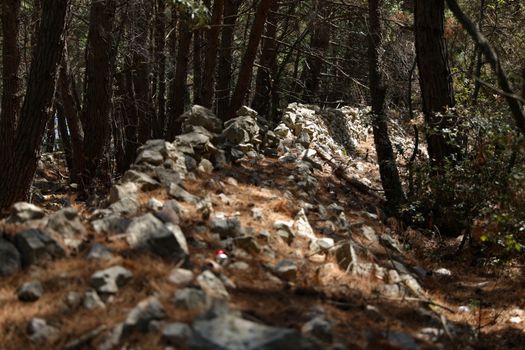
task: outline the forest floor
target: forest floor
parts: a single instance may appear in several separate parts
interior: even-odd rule
[[[394,220],[380,221],[378,196],[361,193],[336,175],[327,164],[313,172],[318,184],[313,197],[307,198],[292,176],[296,173],[295,166],[270,158],[257,161],[245,160],[209,175],[202,174],[184,183],[186,191],[200,197],[209,196],[215,213],[238,216],[243,227],[250,227],[257,232],[273,232],[275,220],[293,220],[306,201],[327,207],[335,203],[341,206],[350,225],[353,240],[359,249],[360,264],[385,267],[387,272],[353,273],[342,268],[335,253],[312,254],[300,239],[290,245],[279,239],[258,236],[259,252],[225,247],[208,228],[206,218],[191,204],[183,203],[186,214],[181,217],[180,227],[188,240],[190,267],[196,275],[206,268],[227,277],[230,307],[241,312],[243,318],[262,324],[301,330],[313,316],[322,314],[330,325],[328,331],[317,335],[325,348],[347,349],[523,349],[525,342],[525,307],[523,266],[517,263],[500,265],[480,264],[479,257],[467,250],[451,259],[459,243],[457,239],[428,236],[417,230],[404,228]],[[166,309],[167,321],[191,323],[203,310],[182,310],[171,301],[178,288],[168,278],[177,265],[147,253],[131,250],[122,236],[96,233],[89,225],[94,209],[76,201],[72,193],[61,191],[37,199],[41,207],[50,212],[60,209],[67,200],[78,210],[88,229],[87,238],[79,250],[61,259],[30,267],[4,280],[0,287],[0,349],[25,349],[100,348],[110,332],[141,300],[156,294]],[[82,293],[90,288],[89,280],[93,272],[119,264],[133,272],[133,278],[108,305],[94,310],[66,307],[64,301],[73,292]],[[395,297],[381,292],[389,282],[394,259],[413,272],[422,288],[418,295],[408,292]],[[336,217],[309,210],[307,216],[316,236],[333,238],[337,244],[344,244],[349,233],[330,228]],[[42,318],[61,331],[48,345],[35,344],[27,337],[26,324],[34,317]],[[135,334],[122,343],[122,349],[164,349],[168,345],[151,333]],[[45,291],[37,302],[23,303],[17,299],[17,288],[27,281],[36,279],[42,282]],[[294,260],[297,270],[293,278],[277,277],[271,268],[284,259]],[[361,175],[369,179],[373,188],[379,188],[378,172],[373,162],[360,158]],[[385,233],[393,236],[401,247],[399,254],[363,233],[371,228],[377,237]],[[101,243],[113,252],[110,260],[87,259],[89,248],[95,243]],[[144,205],[153,197],[162,202],[170,199],[165,190],[156,190],[141,194],[140,200]],[[222,266],[214,263],[218,249],[225,249],[229,261]],[[371,141],[360,145],[359,155],[374,155]],[[17,225],[3,224],[3,232],[17,232]],[[61,177],[58,169],[47,169],[47,177]],[[253,208],[260,209],[255,219]],[[85,341],[74,343],[85,336]],[[185,347],[172,345],[176,349]]]

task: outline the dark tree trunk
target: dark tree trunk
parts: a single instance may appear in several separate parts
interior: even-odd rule
[[[372,120],[375,145],[378,161],[381,179],[388,206],[396,212],[404,199],[404,195],[401,184],[394,154],[388,133],[387,117],[384,110],[386,90],[384,75],[382,66],[384,62],[383,35],[382,20],[382,11],[384,0],[369,0],[369,45],[368,49],[369,71],[369,79],[371,98],[373,121]]]
[[[260,62],[256,77],[255,95],[251,106],[261,115],[268,115],[270,108],[271,96],[273,88],[273,77],[276,68],[277,50],[276,33],[277,35],[277,21],[279,5],[279,1],[276,1],[272,7],[268,16],[268,20],[266,26],[265,37],[263,40]]]
[[[166,106],[166,119],[164,123],[164,130],[163,137],[166,137],[166,130],[170,119],[172,119],[172,114],[173,114],[177,99],[175,92],[176,81],[175,78],[176,68],[177,44],[178,34],[177,36],[178,16],[177,8],[174,3],[171,6],[171,28],[168,40],[169,64],[170,69],[168,71],[168,90]]]
[[[26,94],[22,108],[16,134],[15,144],[8,160],[0,169],[0,209],[5,209],[17,201],[24,200],[30,188],[40,154],[39,150],[52,107],[53,96],[55,91],[57,68],[62,55],[63,43],[63,34],[67,9],[69,1],[65,0],[46,0],[43,4],[41,24],[35,51],[29,75]]]
[[[304,89],[303,100],[309,103],[314,103],[318,98],[318,93],[320,85],[320,80],[323,67],[323,58],[330,44],[330,28],[326,17],[328,13],[328,6],[321,0],[315,0],[317,17],[313,25],[314,30],[312,34],[310,48],[311,54],[307,57],[305,65],[303,69],[304,83]]]
[[[444,130],[453,127],[455,119],[444,115],[447,109],[455,105],[452,83],[452,79],[449,67],[447,49],[444,36],[444,0],[415,0],[415,27],[416,49],[424,114],[427,130],[428,153],[432,163],[436,165],[442,164],[445,159],[452,159],[452,156],[458,153],[458,148],[444,132]]]
[[[178,120],[179,116],[183,114],[185,105],[185,98],[187,94],[187,81],[189,58],[189,54],[192,36],[193,33],[189,27],[189,16],[185,15],[182,19],[182,22],[179,26],[179,45],[177,55],[177,59],[173,90],[173,97],[175,101],[173,108],[168,115],[168,125],[167,136],[168,140],[173,140],[175,136],[181,134],[181,126]]]
[[[2,97],[0,115],[0,148],[2,148],[2,152],[0,152],[0,160],[3,164],[2,154],[6,155],[10,155],[14,144],[14,138],[18,116],[20,109],[20,80],[18,74],[20,63],[20,51],[18,44],[19,21],[21,0],[2,0],[1,16],[2,26],[3,45],[2,50]]]
[[[157,85],[156,94],[157,113],[156,124],[154,132],[154,138],[162,138],[164,131],[166,120],[166,53],[165,55],[166,18],[165,14],[166,10],[166,0],[157,0],[157,11],[155,27],[155,39],[156,73],[158,81]]]
[[[55,130],[56,132],[55,125],[55,116],[53,115],[50,119],[48,123],[46,132],[45,141],[45,145],[44,149],[46,153],[50,153],[54,151],[55,141]]]
[[[148,49],[148,23],[149,13],[145,2],[138,2],[134,7],[132,13],[135,17],[135,21],[133,25],[133,32],[136,37],[134,43],[132,58],[133,62],[133,86],[135,94],[135,99],[139,119],[138,132],[138,139],[141,144],[152,138],[154,126],[153,120],[154,114],[150,85],[151,62]]]
[[[110,111],[111,109],[113,69],[112,65],[114,52],[113,41],[113,30],[116,7],[116,0],[107,0],[103,1],[93,1],[91,6],[86,61],[86,87],[83,112],[85,121],[84,138],[84,163],[82,167],[82,177],[80,185],[81,190],[85,190],[90,187],[104,156],[111,133]]]
[[[201,99],[201,103],[203,106],[211,109],[213,105],[215,89],[215,72],[217,64],[217,54],[219,43],[220,25],[221,25],[224,8],[224,0],[214,0],[213,5],[213,9],[211,23],[211,27],[207,34],[207,47],[205,61],[205,65],[202,86]]]
[[[69,71],[68,55],[66,46],[59,71],[57,91],[57,110],[66,120],[71,138],[71,144],[72,162],[68,163],[71,183],[78,183],[80,177],[82,162],[84,156],[83,150],[84,136],[83,127],[80,119],[81,109],[79,101],[74,84],[74,80]]]
[[[221,38],[221,42],[220,55],[218,63],[217,101],[217,110],[218,115],[221,119],[225,119],[230,103],[230,91],[232,83],[232,68],[234,36],[235,25],[237,20],[239,7],[242,1],[240,0],[225,0],[223,28]]]
[[[194,31],[193,38],[193,87],[193,104],[202,104],[202,61],[203,41],[204,31],[201,29]]]
[[[237,83],[231,99],[228,115],[225,116],[225,120],[234,117],[235,113],[243,104],[251,83],[254,63],[257,55],[257,51],[259,46],[269,12],[277,0],[266,0],[260,2],[257,9],[254,22],[251,30],[249,39],[244,56],[241,62]]]
[[[69,132],[65,115],[64,109],[60,103],[55,103],[55,108],[57,115],[59,136],[60,138],[60,143],[64,152],[67,166],[69,170],[69,173],[72,174],[72,170],[74,166],[73,163],[73,156],[71,144],[71,138]],[[70,182],[71,180],[71,175],[70,176]]]

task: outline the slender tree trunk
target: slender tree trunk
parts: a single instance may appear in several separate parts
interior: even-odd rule
[[[187,89],[187,81],[189,58],[189,54],[192,36],[193,33],[188,24],[190,19],[188,15],[184,15],[179,26],[179,43],[175,76],[174,81],[173,92],[175,103],[169,114],[167,137],[170,140],[181,133],[181,126],[178,117],[183,114],[185,105],[185,98],[188,92]]]
[[[232,70],[233,50],[235,25],[237,20],[239,7],[242,1],[238,0],[225,0],[223,28],[221,38],[221,44],[220,55],[218,63],[217,101],[217,107],[218,115],[221,119],[225,119],[230,103],[230,91],[232,83]]]
[[[445,159],[452,159],[452,156],[458,153],[458,148],[446,134],[445,130],[453,128],[455,119],[444,115],[448,107],[454,107],[455,103],[451,75],[449,67],[447,49],[444,36],[444,0],[415,0],[415,27],[416,49],[423,106],[427,130],[428,153],[432,163],[436,165],[442,164]]]
[[[79,101],[74,84],[74,79],[69,71],[69,65],[66,45],[64,52],[58,78],[57,95],[58,102],[57,104],[57,110],[66,120],[71,138],[71,146],[72,160],[69,167],[70,179],[71,183],[78,183],[80,179],[80,175],[83,162],[84,154],[83,150],[84,144],[84,136],[83,127],[80,119],[81,109]]]
[[[202,62],[203,40],[203,36],[204,34],[202,29],[194,31],[193,38],[193,100],[193,104],[198,104],[199,106],[202,102]]]
[[[262,50],[259,67],[257,72],[256,79],[255,93],[252,104],[252,108],[259,112],[260,115],[268,115],[270,109],[271,99],[271,95],[273,88],[273,77],[276,68],[277,50],[277,44],[276,39],[278,23],[277,25],[278,10],[280,4],[277,0],[272,7],[268,16],[268,20],[266,26],[265,38],[263,39]]]
[[[372,107],[374,140],[379,166],[381,179],[388,206],[396,212],[404,199],[404,195],[401,184],[394,154],[388,133],[387,117],[384,111],[386,88],[383,70],[384,58],[382,16],[382,11],[384,4],[384,0],[369,0],[369,45],[368,49],[369,71],[369,78]]]
[[[82,167],[81,191],[90,187],[106,151],[106,146],[111,134],[111,125],[110,116],[112,93],[112,83],[113,69],[112,65],[114,52],[113,41],[113,30],[116,7],[116,0],[106,0],[102,1],[94,0],[91,6],[86,61],[86,87],[83,112],[85,121],[84,138],[84,157]]]
[[[14,145],[14,138],[18,116],[20,111],[20,80],[18,74],[21,57],[18,45],[19,21],[21,0],[2,0],[1,14],[3,42],[2,53],[2,97],[0,115],[0,148],[2,148],[2,152],[0,152],[0,164],[6,160],[2,159],[1,154],[10,155]]]
[[[242,105],[248,92],[251,82],[253,70],[253,66],[256,58],[259,45],[270,9],[277,0],[267,0],[260,2],[256,12],[255,19],[251,31],[247,47],[241,63],[239,74],[236,86],[232,96],[228,113],[225,117],[226,120],[234,117],[235,113]]]
[[[30,188],[40,154],[39,150],[52,107],[55,88],[57,70],[62,54],[65,19],[69,1],[65,0],[47,0],[43,3],[41,24],[35,51],[29,75],[26,94],[19,119],[13,151],[8,160],[0,169],[0,209],[5,209],[17,201],[24,200]]]
[[[176,82],[175,78],[176,68],[177,60],[176,62],[177,50],[177,40],[178,15],[177,8],[174,3],[171,6],[171,29],[169,35],[168,41],[169,63],[170,68],[168,71],[168,90],[166,106],[166,119],[164,123],[163,136],[166,137],[166,129],[170,120],[173,119],[173,114],[177,99],[175,92]]]
[[[69,170],[70,176],[70,180],[71,182],[71,177],[73,166],[74,168],[73,161],[73,156],[71,144],[71,138],[69,132],[65,115],[64,109],[61,104],[56,102],[55,104],[55,108],[57,115],[59,136],[60,138],[60,143],[64,152],[67,166]]]
[[[54,113],[51,114],[53,114],[48,123],[46,133],[44,145],[45,143],[45,145],[44,149],[46,153],[50,153],[54,151],[55,141],[55,130],[56,132],[55,125],[55,117]]]
[[[476,44],[475,55],[476,53],[476,59],[474,76],[475,78],[480,78],[483,65],[483,56],[478,44]],[[485,13],[485,0],[481,0],[480,5],[480,9],[478,27],[481,34],[483,31],[483,24]],[[473,106],[477,104],[479,94],[481,86],[481,83],[476,79],[474,82],[474,90],[472,96],[472,100]]]
[[[211,109],[214,101],[216,68],[217,64],[217,55],[219,44],[220,27],[224,10],[224,4],[225,0],[214,0],[213,5],[213,9],[211,21],[211,28],[207,34],[207,47],[205,61],[205,66],[202,87],[202,98],[201,103],[203,106]]]
[[[303,69],[304,81],[304,89],[303,100],[309,103],[315,102],[318,98],[318,93],[320,85],[320,79],[323,68],[323,58],[329,47],[330,41],[330,28],[326,18],[329,9],[325,3],[320,0],[316,0],[315,3],[316,7],[317,17],[313,25],[314,29],[311,40],[310,49],[312,54],[307,57],[305,65]]]
[[[166,43],[165,39],[166,33],[166,0],[157,0],[157,11],[155,27],[155,44],[156,68],[158,80],[156,92],[157,115],[156,122],[156,126],[154,132],[154,137],[159,138],[163,137],[166,120],[166,56],[165,49]]]

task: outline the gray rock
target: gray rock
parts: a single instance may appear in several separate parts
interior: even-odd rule
[[[245,236],[239,237],[235,239],[235,242],[236,246],[244,250],[249,253],[254,254],[258,254],[261,252],[261,248],[258,243],[256,239],[252,236],[247,235]]]
[[[49,260],[55,258],[63,257],[65,253],[63,249],[55,240],[45,233],[45,231],[38,229],[30,229],[18,233],[15,235],[14,240],[15,245],[20,253],[22,258],[22,266],[28,266],[43,261]]]
[[[162,185],[169,188],[172,184],[179,185],[182,181],[182,177],[180,174],[180,172],[173,169],[169,169],[162,167],[158,167],[156,168],[155,169],[155,178],[157,178]],[[183,168],[186,169],[186,167]]]
[[[120,288],[126,285],[133,276],[132,272],[128,270],[121,266],[116,266],[103,270],[95,272],[91,277],[90,281],[91,287],[95,289],[98,293],[105,294],[116,294]]]
[[[164,162],[164,158],[160,151],[150,150],[146,149],[139,154],[135,162],[137,164],[145,163],[147,164],[156,165],[156,166],[160,165]]]
[[[207,296],[205,292],[199,289],[191,288],[181,289],[176,291],[174,298],[174,302],[177,307],[187,310],[193,310],[205,307],[207,303]]]
[[[378,242],[378,238],[376,234],[374,229],[368,226],[363,226],[361,229],[364,237],[368,240],[372,242]]]
[[[238,261],[238,262],[233,263],[228,266],[230,269],[242,271],[246,271],[250,269],[250,265],[247,263],[242,261]]]
[[[25,282],[22,286],[17,289],[17,294],[18,300],[25,302],[32,302],[36,301],[42,297],[44,291],[43,287],[40,281],[35,280],[33,281]]]
[[[118,184],[113,186],[110,190],[109,198],[109,202],[112,204],[121,200],[125,198],[132,198],[134,199],[137,195],[139,191],[139,187],[135,183],[131,182],[126,182],[128,183]]]
[[[260,129],[257,123],[256,116],[252,113],[248,113],[229,120],[225,123],[224,128],[222,135],[224,139],[227,143],[231,145],[248,144],[260,144],[261,142],[258,138]]]
[[[263,219],[263,212],[261,208],[256,208],[256,207],[251,209],[252,218],[255,220],[259,221]]]
[[[385,297],[390,298],[399,298],[403,297],[406,293],[405,289],[400,285],[398,284],[383,284],[385,285],[380,285],[377,289],[378,292]]]
[[[286,260],[282,260],[275,266],[274,271],[274,273],[279,277],[287,281],[294,281],[297,277],[298,270],[297,266],[294,261]]]
[[[213,272],[206,270],[197,277],[197,283],[202,289],[210,298],[221,299],[229,299],[229,294],[226,288],[221,280],[213,274]]]
[[[449,270],[445,268],[440,268],[436,270],[435,269],[434,273],[436,276],[443,277],[448,277],[452,276],[452,272]]]
[[[58,339],[59,335],[59,330],[55,327],[48,324],[46,320],[39,318],[33,318],[28,322],[27,327],[27,332],[31,341],[36,344],[41,345],[48,344],[53,342]]]
[[[274,350],[278,349],[285,350],[308,350],[321,349],[322,347],[314,343],[310,340],[304,337],[298,332],[294,330],[282,328],[272,327],[255,323],[231,314],[227,314],[211,319],[202,319],[196,320],[193,324],[193,333],[188,342],[189,349],[222,350]]]
[[[64,299],[64,303],[68,311],[73,311],[77,309],[78,309],[81,304],[83,300],[83,298],[82,294],[74,291],[70,291],[72,292],[68,292]]]
[[[210,220],[210,228],[214,233],[218,233],[222,239],[226,238],[237,237],[243,234],[240,221],[237,217],[223,217],[213,216]]]
[[[192,330],[190,326],[186,324],[182,323],[170,323],[165,326],[162,332],[162,340],[166,343],[171,345],[180,346],[181,344],[185,344],[192,334]]]
[[[321,340],[329,342],[332,340],[332,322],[326,319],[325,315],[318,315],[312,319],[302,326],[301,330],[303,334],[310,335],[315,337]]]
[[[334,239],[330,238],[322,238],[314,241],[313,240],[310,248],[312,251],[316,251],[327,252],[335,247],[335,243]]]
[[[169,189],[169,195],[178,200],[189,203],[194,204],[198,203],[200,200],[200,198],[192,194],[191,194],[185,190],[180,186],[175,184],[172,184]]]
[[[150,198],[147,203],[147,207],[152,210],[154,211],[158,211],[162,209],[163,205],[164,205],[163,202],[155,198]]]
[[[15,246],[9,242],[1,238],[0,239],[0,276],[9,276],[14,274],[21,270],[21,256],[19,252]]]
[[[210,161],[206,159],[202,159],[197,168],[198,171],[203,174],[212,174],[214,170],[214,166],[213,165]]]
[[[171,224],[165,224],[150,213],[143,216],[136,218],[130,225],[127,230],[127,241],[132,247],[139,248],[146,248],[150,250],[154,253],[162,257],[177,260],[182,260],[186,259],[189,253],[185,237],[179,226]]]
[[[198,126],[202,127],[211,132],[219,134],[222,130],[222,120],[215,116],[215,114],[210,110],[202,106],[198,105],[194,105],[190,110],[183,114],[180,118],[182,122],[182,126],[183,132],[189,132],[192,130],[191,126]]]
[[[40,208],[35,205],[25,202],[19,202],[14,204],[11,208],[10,216],[7,221],[11,223],[22,223],[33,220],[37,220],[41,219],[45,217],[45,212]]]
[[[175,268],[170,274],[169,279],[170,282],[178,286],[186,286],[190,284],[193,280],[194,279],[194,275],[192,271],[190,270],[183,269],[179,268]]]
[[[122,216],[131,216],[136,214],[140,210],[140,205],[137,200],[131,197],[127,197],[111,204],[109,208],[113,213]]]
[[[379,240],[382,245],[386,247],[399,253],[402,253],[402,250],[398,242],[388,234],[384,234],[380,236]]]
[[[101,260],[109,260],[113,258],[113,255],[110,249],[103,245],[99,243],[95,243],[91,248],[87,256],[88,259]]]
[[[73,208],[69,207],[61,210],[51,215],[48,220],[47,228],[56,232],[62,236],[67,247],[75,248],[75,249],[79,247],[87,231],[84,225],[81,221],[77,211]]]
[[[160,187],[160,183],[155,180],[150,176],[142,172],[134,170],[129,170],[124,173],[121,181],[124,183],[132,183],[136,184],[139,189],[143,191],[151,191],[156,189]]]
[[[121,340],[125,339],[135,332],[148,333],[150,322],[162,320],[167,316],[163,306],[158,298],[159,297],[150,297],[144,300],[143,300],[133,309],[129,313],[123,325],[121,337]]]
[[[354,268],[353,273],[355,269],[354,267],[358,265],[359,261],[358,262],[358,257],[353,243],[348,241],[338,247],[336,251],[336,259],[338,264],[343,270],[347,270],[350,268]]]
[[[83,300],[83,306],[88,310],[92,310],[100,308],[105,308],[105,305],[98,294],[95,290],[89,290],[85,292]]]
[[[165,206],[161,209],[161,210],[154,213],[155,216],[163,222],[167,224],[168,223],[174,224],[175,225],[179,225],[180,221],[180,220],[179,216],[175,210],[169,207]]]
[[[419,348],[418,344],[417,343],[413,337],[405,333],[399,332],[388,332],[386,336],[389,342],[403,349],[412,350],[418,350]]]
[[[129,226],[131,222],[131,220],[116,214],[114,214],[92,221],[91,224],[96,233],[124,233]]]

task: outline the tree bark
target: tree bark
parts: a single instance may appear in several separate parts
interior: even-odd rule
[[[238,16],[238,11],[242,0],[225,0],[224,11],[223,29],[221,36],[221,41],[220,56],[218,62],[217,102],[217,111],[218,115],[221,119],[225,119],[230,103],[230,91],[232,83],[232,65],[233,55],[234,33],[236,23]]]
[[[328,7],[320,0],[316,0],[315,2],[317,17],[313,25],[314,30],[312,34],[310,47],[311,55],[308,55],[303,71],[304,79],[304,87],[303,100],[309,103],[314,103],[318,98],[318,93],[320,86],[320,79],[323,67],[323,58],[330,44],[330,28],[326,18],[328,11]]]
[[[213,9],[211,21],[211,27],[207,34],[207,47],[205,61],[205,65],[202,86],[201,105],[210,109],[212,108],[214,100],[215,86],[215,74],[217,63],[217,53],[219,45],[219,41],[220,27],[224,10],[224,0],[214,0],[213,5]]]
[[[30,69],[26,94],[21,112],[12,153],[5,164],[0,169],[0,209],[6,209],[15,202],[26,199],[36,168],[37,162],[40,156],[40,146],[50,114],[56,82],[57,68],[62,54],[65,19],[69,1],[65,0],[46,0],[43,4],[40,28],[34,56]]]
[[[86,88],[84,100],[84,118],[86,122],[84,132],[84,157],[82,167],[82,176],[80,186],[80,190],[87,190],[91,185],[104,156],[111,131],[110,115],[112,94],[113,58],[114,53],[113,40],[113,30],[116,7],[116,0],[106,0],[102,1],[94,0],[91,5],[90,16],[90,24],[88,36],[86,59]]]
[[[444,115],[448,108],[454,107],[455,103],[451,75],[448,60],[448,55],[444,35],[444,0],[415,0],[415,27],[416,49],[424,114],[427,130],[427,137],[428,151],[432,164],[441,165],[447,159],[452,159],[452,156],[458,153],[458,148],[444,131],[453,127],[455,119]]]
[[[278,13],[280,2],[276,1],[270,10],[266,27],[265,38],[263,39],[262,50],[259,67],[257,71],[256,80],[255,92],[251,107],[256,110],[261,115],[267,116],[270,110],[270,105],[273,82],[273,77],[276,69],[277,49],[277,44],[276,39],[278,23],[277,22]]]
[[[166,33],[166,0],[157,0],[157,10],[155,26],[155,46],[156,70],[158,81],[156,89],[156,102],[157,108],[156,125],[154,131],[154,137],[159,138],[163,137],[166,120],[166,56],[165,51],[166,43],[165,39]]]
[[[387,88],[382,67],[384,63],[383,32],[381,17],[384,4],[384,0],[368,0],[369,12],[369,44],[368,49],[369,71],[369,79],[372,109],[372,123],[376,150],[382,184],[389,209],[396,211],[404,200],[404,196],[394,154],[388,132],[387,117],[384,110],[386,92]]]
[[[225,116],[225,120],[234,117],[236,111],[241,107],[243,103],[251,83],[254,63],[256,58],[259,45],[270,9],[277,0],[264,0],[259,3],[256,13],[254,22],[251,30],[249,39],[244,56],[241,62],[237,83],[231,100],[228,114]]]
[[[167,132],[167,139],[172,140],[181,133],[181,126],[178,118],[183,114],[185,106],[185,99],[187,95],[187,81],[189,58],[189,54],[193,33],[189,25],[190,17],[185,13],[182,18],[182,22],[179,26],[179,45],[177,55],[177,59],[175,75],[173,84],[173,97],[175,101],[173,108],[169,113],[168,127]]]
[[[1,16],[3,41],[2,54],[2,90],[2,97],[0,115],[0,147],[4,150],[0,154],[10,155],[14,145],[14,138],[18,116],[20,111],[20,80],[18,74],[21,59],[18,44],[19,22],[21,0],[2,0]],[[5,160],[0,157],[1,163]]]
[[[167,137],[167,129],[169,122],[173,117],[174,110],[177,100],[177,96],[175,95],[176,81],[175,79],[177,60],[176,61],[177,53],[178,36],[177,31],[179,15],[175,4],[171,4],[171,29],[169,34],[168,43],[169,60],[168,81],[168,90],[166,106],[166,119],[164,123],[163,137]]]

